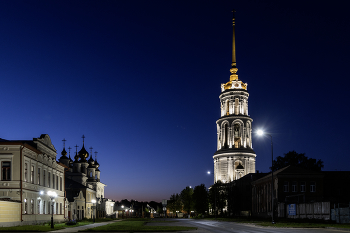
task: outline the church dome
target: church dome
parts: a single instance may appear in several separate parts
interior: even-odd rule
[[[86,150],[84,146],[84,143],[83,146],[81,150],[79,151],[78,155],[81,160],[79,161],[83,162],[86,162],[86,158],[90,155],[89,154]]]
[[[64,147],[61,153],[62,157],[61,155],[60,159],[68,159],[67,155],[66,157],[67,153],[65,149]]]

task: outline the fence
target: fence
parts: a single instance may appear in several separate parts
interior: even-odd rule
[[[291,206],[284,203],[279,203],[278,206],[278,217],[297,218],[319,219],[330,220],[330,202],[317,202],[313,203],[308,203],[294,204],[294,211],[293,211],[288,208]]]
[[[339,204],[334,204],[334,208],[331,211],[331,218],[332,220],[337,222],[338,223],[350,223],[350,203],[348,204],[343,204],[337,203]],[[341,207],[339,206],[345,206],[348,205],[348,207],[339,208]]]

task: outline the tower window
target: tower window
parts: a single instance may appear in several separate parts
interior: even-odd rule
[[[234,124],[234,147],[236,148],[240,148],[241,146],[240,130],[240,125],[238,124]]]

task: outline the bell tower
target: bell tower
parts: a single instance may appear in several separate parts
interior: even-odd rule
[[[213,158],[214,162],[214,183],[220,180],[221,182],[226,183],[238,179],[247,174],[251,173],[255,173],[255,165],[256,155],[252,148],[252,123],[253,119],[248,115],[248,100],[249,94],[247,90],[247,83],[243,83],[238,77],[237,73],[235,39],[235,15],[233,10],[233,29],[232,52],[232,60],[230,72],[230,81],[221,85],[220,103],[221,117],[216,121],[217,129],[217,150],[214,154]]]

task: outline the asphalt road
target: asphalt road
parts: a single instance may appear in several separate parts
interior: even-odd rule
[[[209,220],[184,219],[175,219],[174,218],[175,222],[157,223],[152,223],[149,225],[162,225],[167,226],[165,225],[188,226],[193,226],[198,228],[198,230],[192,231],[183,231],[183,233],[206,233],[210,232],[217,233],[328,233],[345,232],[349,233],[349,230],[327,229],[323,229],[319,228],[315,229],[305,228],[282,228],[264,227],[256,226],[252,224],[246,224],[230,222],[226,222]]]

